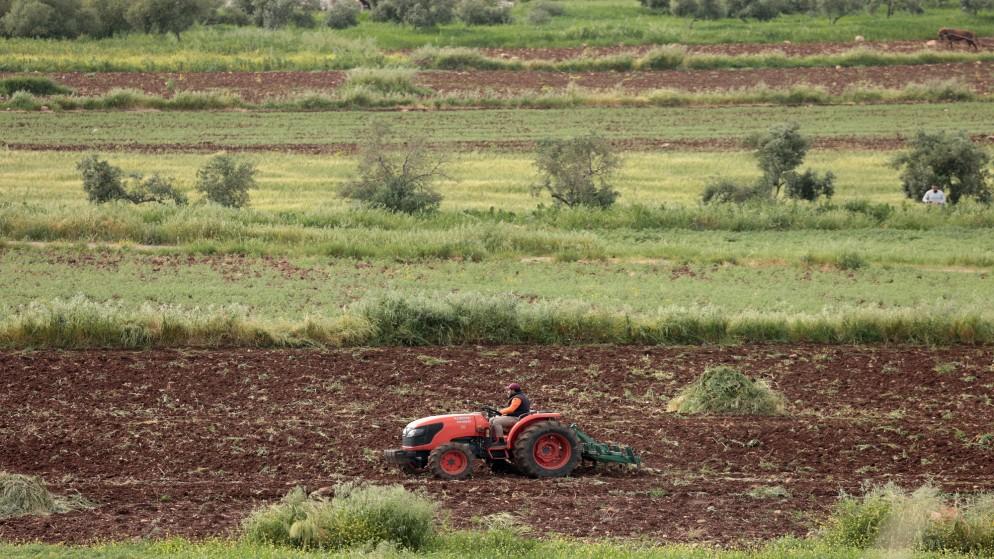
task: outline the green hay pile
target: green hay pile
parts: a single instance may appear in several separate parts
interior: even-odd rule
[[[784,413],[784,398],[762,381],[751,379],[732,367],[719,366],[706,369],[703,374],[668,403],[667,411],[688,414],[730,414],[753,415],[778,415]]]
[[[45,515],[68,512],[92,507],[93,505],[80,495],[60,497],[49,492],[42,480],[36,477],[9,473],[0,471],[0,519],[29,515]]]

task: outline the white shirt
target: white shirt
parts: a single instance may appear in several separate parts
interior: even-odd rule
[[[922,200],[924,203],[941,204],[945,204],[946,200],[945,194],[940,190],[928,190],[925,194]]]

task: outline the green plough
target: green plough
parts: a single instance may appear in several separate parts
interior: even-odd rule
[[[575,424],[571,424],[571,428],[578,438],[581,444],[583,460],[598,462],[621,464],[628,464],[638,466],[641,464],[641,459],[630,446],[620,445],[599,442],[588,435],[584,432]]]

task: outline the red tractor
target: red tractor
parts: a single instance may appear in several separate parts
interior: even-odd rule
[[[537,478],[569,476],[582,460],[631,464],[638,465],[641,461],[631,448],[599,443],[582,432],[575,424],[567,426],[560,422],[561,413],[534,412],[524,415],[502,439],[492,441],[489,418],[499,413],[496,409],[480,405],[481,412],[433,416],[417,420],[406,426],[402,433],[402,448],[383,451],[386,461],[396,464],[406,473],[415,474],[428,471],[440,479],[455,480],[468,478],[472,473],[475,460],[482,459],[496,472],[518,472]]]

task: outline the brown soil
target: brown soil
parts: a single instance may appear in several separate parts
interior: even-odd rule
[[[837,68],[761,69],[629,72],[582,72],[578,73],[517,71],[434,71],[418,73],[416,82],[438,92],[494,91],[503,94],[525,93],[548,89],[561,89],[571,84],[593,89],[620,89],[631,92],[658,89],[671,89],[697,92],[739,89],[765,84],[776,89],[803,84],[822,87],[836,94],[855,84],[891,88],[934,80],[959,80],[980,93],[994,92],[994,63],[960,63],[956,64]],[[105,93],[115,88],[129,88],[160,96],[169,96],[178,91],[228,90],[236,93],[247,101],[256,102],[307,91],[332,91],[345,81],[344,72],[262,72],[172,73],[120,73],[72,73],[48,74],[51,78],[72,88],[80,95],[91,96]],[[0,74],[1,79],[12,74]]]
[[[358,148],[357,143],[301,144],[224,144],[208,142],[185,144],[99,143],[59,144],[0,142],[0,147],[11,150],[80,152],[87,151],[149,153],[215,153],[221,151],[239,153],[255,153],[278,152],[315,155],[336,154],[354,154]],[[609,140],[612,145],[623,151],[662,151],[669,150],[692,151],[734,151],[746,148],[744,141],[732,138],[686,139],[634,138]],[[850,137],[815,138],[810,141],[814,149],[854,149],[887,150],[899,149],[905,145],[905,139],[897,136],[881,137]],[[455,152],[495,151],[504,152],[517,152],[534,151],[535,142],[527,140],[499,140],[495,141],[456,141],[429,145],[429,147]],[[994,136],[980,134],[971,136],[974,142],[987,144],[994,143]]]
[[[657,541],[688,540],[733,543],[808,532],[824,515],[840,489],[856,491],[864,480],[914,487],[930,478],[949,491],[994,491],[993,451],[972,442],[994,424],[994,407],[990,403],[994,348],[876,348],[769,345],[744,347],[483,347],[300,351],[117,351],[0,353],[0,469],[43,476],[57,492],[79,491],[100,505],[93,510],[41,518],[0,520],[0,539],[78,542],[136,537],[229,535],[251,508],[276,500],[297,483],[314,488],[356,478],[423,489],[452,511],[455,524],[465,526],[471,516],[509,510],[538,530],[586,537],[639,535]],[[467,483],[407,477],[381,462],[378,451],[398,444],[399,431],[411,418],[472,408],[468,401],[497,402],[500,386],[512,379],[523,382],[540,409],[561,411],[597,438],[629,443],[642,451],[647,469],[638,474],[583,473],[571,479],[544,481],[493,475],[482,469]],[[780,418],[680,417],[663,412],[666,401],[708,364],[732,363],[750,374],[768,379],[789,400],[789,415]],[[788,489],[789,499],[756,500],[745,495],[752,488],[776,485]],[[937,364],[955,363],[954,372],[937,373]],[[445,361],[430,366],[418,356],[429,355]]]
[[[861,42],[807,43],[794,43],[787,41],[780,43],[737,43],[702,45],[686,45],[687,51],[692,54],[707,54],[736,55],[781,52],[788,56],[796,57],[823,54],[837,54],[856,48],[895,53],[908,53],[928,49],[947,49],[942,45],[930,46],[926,40],[916,41]],[[516,58],[524,60],[562,60],[584,56],[593,57],[622,54],[641,55],[659,45],[644,45],[638,46],[546,48],[493,48],[480,50],[489,56],[509,59]],[[989,50],[994,44],[994,38],[980,38],[980,50]],[[953,48],[965,48],[961,46]]]

